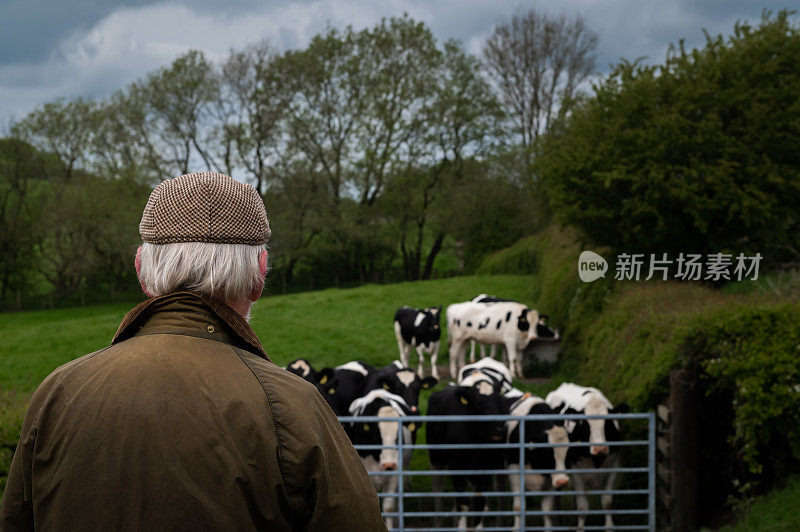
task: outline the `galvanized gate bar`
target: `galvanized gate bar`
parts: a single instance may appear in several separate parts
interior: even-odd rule
[[[417,528],[405,526],[406,518],[435,517],[432,512],[406,512],[405,498],[468,497],[479,495],[486,497],[515,497],[519,499],[519,508],[507,510],[467,511],[450,511],[439,514],[451,517],[469,516],[502,517],[517,517],[521,521],[523,530],[574,530],[571,526],[546,526],[527,525],[526,518],[530,516],[622,515],[647,516],[647,523],[618,525],[610,527],[590,525],[585,526],[584,530],[647,530],[654,532],[656,525],[655,484],[655,415],[650,413],[595,415],[572,414],[568,415],[490,416],[410,416],[406,417],[350,416],[338,418],[343,424],[357,422],[397,422],[399,427],[397,445],[361,445],[355,447],[361,450],[398,449],[398,469],[394,471],[373,471],[368,474],[374,476],[397,475],[397,493],[378,494],[381,499],[396,498],[395,512],[383,512],[384,517],[396,517],[398,527],[390,530],[404,532],[419,530],[431,532],[457,530],[450,527],[431,527]],[[519,464],[525,464],[525,449],[561,447],[585,447],[593,445],[588,442],[572,442],[564,444],[534,443],[525,443],[525,420],[606,419],[648,420],[648,436],[646,440],[632,440],[608,443],[608,447],[647,446],[648,467],[620,467],[603,469],[600,474],[619,473],[647,473],[647,489],[637,489],[529,491],[525,490],[525,476],[532,474],[545,475],[555,473],[555,469],[494,469],[466,470],[408,470],[403,454],[405,450],[455,449],[519,449]],[[403,423],[412,420],[416,422],[505,421],[519,421],[519,442],[498,444],[411,444],[403,440]],[[520,490],[475,492],[405,492],[404,477],[467,475],[500,475],[505,476],[519,474]],[[580,495],[647,495],[647,508],[580,510],[527,510],[526,496],[566,497]],[[568,475],[596,474],[599,470],[593,469],[566,469]],[[503,527],[483,526],[484,531],[509,530],[508,526]]]

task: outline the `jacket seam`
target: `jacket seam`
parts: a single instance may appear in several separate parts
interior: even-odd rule
[[[267,399],[274,422],[273,424],[278,444],[278,465],[284,485],[287,489],[287,494],[289,494],[289,503],[293,511],[297,512],[294,501],[295,495],[290,493],[287,484],[287,474],[285,466],[284,451],[287,448],[283,439],[279,426],[279,418],[275,409],[271,395],[264,384],[255,372],[253,368],[238,351],[233,345],[228,345],[240,360],[250,371],[263,390]]]
[[[84,360],[70,368],[64,373],[60,375],[50,388],[47,394],[47,396],[41,404],[43,405],[49,403],[51,398],[59,384],[73,371],[85,363],[106,350],[113,346],[108,346],[88,355]],[[33,424],[33,428],[38,427],[40,412],[41,414],[41,407],[36,413]]]

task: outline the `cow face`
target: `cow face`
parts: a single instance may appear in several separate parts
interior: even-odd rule
[[[429,337],[434,341],[438,341],[441,336],[441,332],[439,322],[442,307],[427,308],[423,312],[425,313],[425,317],[419,327],[422,328],[427,332]]]
[[[517,347],[520,349],[524,349],[529,343],[537,338],[537,328],[535,325],[538,321],[538,312],[524,307],[517,316]]]
[[[472,386],[457,386],[455,393],[460,402],[467,407],[471,415],[488,415],[499,416],[507,413],[503,398],[496,390],[492,384],[486,381],[481,381]],[[488,441],[498,442],[505,440],[505,421],[490,421],[488,422],[470,422],[480,428],[480,433]]]
[[[433,387],[438,383],[438,379],[432,376],[421,378],[412,370],[404,368],[394,372],[390,371],[386,372],[379,377],[377,385],[391,393],[402,397],[411,408],[412,413],[418,412],[418,405],[419,395],[422,389],[428,389]]]
[[[590,420],[568,421],[564,424],[570,431],[572,441],[588,442],[592,444],[589,448],[589,453],[592,457],[601,458],[609,454],[610,450],[607,442],[620,441],[620,429],[618,420],[602,419],[588,419]],[[567,409],[565,413],[570,414],[603,415],[629,412],[629,407],[625,404],[620,404],[615,408],[611,408],[599,397],[594,396],[589,399],[583,412],[579,412],[573,409]]]
[[[537,338],[549,338],[558,339],[559,337],[558,331],[551,328],[547,325],[547,320],[548,316],[540,313],[536,327]]]

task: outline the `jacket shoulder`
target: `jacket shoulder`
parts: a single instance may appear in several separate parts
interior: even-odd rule
[[[296,516],[305,523],[308,530],[352,529],[357,530],[385,530],[377,494],[362,462],[339,421],[316,387],[303,379],[264,359],[241,349],[234,348],[259,381],[267,397],[277,436],[279,466],[291,505]]]

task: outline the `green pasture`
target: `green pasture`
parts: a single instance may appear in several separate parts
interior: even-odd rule
[[[494,275],[464,277],[386,285],[370,285],[349,289],[333,289],[295,294],[263,297],[254,307],[251,324],[274,362],[282,366],[297,357],[306,357],[317,367],[337,365],[352,360],[363,360],[375,365],[388,364],[399,357],[392,324],[395,309],[404,304],[419,306],[448,305],[455,302],[467,300],[482,292],[518,299],[530,303],[532,276]],[[132,304],[115,304],[68,309],[0,314],[0,388],[30,394],[54,368],[77,357],[108,345],[118,325]],[[439,363],[447,363],[445,346]]]

